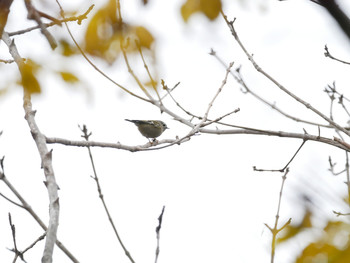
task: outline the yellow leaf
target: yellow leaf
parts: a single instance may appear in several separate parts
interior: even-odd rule
[[[210,20],[213,20],[217,18],[217,17],[220,13],[222,7],[221,0],[200,0],[200,11],[204,13]]]
[[[324,228],[323,235],[318,238],[315,242],[309,244],[302,252],[298,257],[296,261],[297,263],[312,262],[318,262],[324,260],[321,262],[338,263],[345,263],[350,262],[350,242],[349,238],[350,232],[350,225],[347,223],[339,221],[329,221],[327,225]]]
[[[187,22],[190,16],[194,13],[200,10],[199,0],[187,0],[181,7],[181,14],[185,22]]]
[[[114,31],[118,31],[120,27],[116,26],[118,24],[117,13],[117,6],[115,0],[110,0],[107,5],[98,10],[91,20],[87,28],[85,35],[85,51],[93,55],[103,57],[105,52],[107,51],[114,35]]]
[[[74,83],[79,82],[79,78],[75,75],[69,72],[59,72],[59,73],[64,81],[71,83]]]
[[[208,19],[212,20],[216,19],[219,14],[222,7],[222,5],[221,0],[187,0],[181,7],[181,14],[185,22],[187,22],[190,16],[195,13],[198,12],[203,13]]]
[[[21,83],[24,89],[31,94],[35,93],[39,93],[41,92],[41,88],[39,83],[35,75],[34,74],[37,68],[36,69],[36,64],[35,64],[28,62],[23,62],[23,63],[20,67],[21,79]]]
[[[62,39],[59,42],[61,50],[62,55],[65,56],[71,56],[77,53],[76,50],[75,46],[70,45],[66,40]]]
[[[141,47],[145,47],[149,49],[150,49],[153,42],[154,42],[154,38],[152,35],[145,27],[141,26],[137,26],[135,30],[135,32],[141,46]]]
[[[284,242],[294,237],[298,234],[302,232],[307,228],[308,228],[312,227],[311,218],[312,214],[310,210],[308,208],[305,212],[303,219],[299,224],[295,225],[289,225],[281,232],[282,236],[277,239],[277,242],[280,243]]]

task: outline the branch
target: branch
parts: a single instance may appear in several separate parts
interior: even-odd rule
[[[25,4],[28,12],[28,19],[31,19],[36,21],[41,30],[41,33],[45,36],[48,41],[50,45],[53,50],[57,47],[57,42],[47,29],[45,25],[41,20],[41,16],[39,12],[33,5],[31,1],[32,0],[25,0]]]
[[[127,257],[129,258],[132,263],[135,263],[130,253],[126,248],[123,242],[122,241],[120,236],[116,228],[112,218],[109,212],[109,210],[103,196],[102,191],[97,174],[96,168],[94,162],[92,154],[90,147],[87,147],[89,155],[90,160],[92,165],[94,176],[92,177],[95,181],[97,186],[98,193],[108,218],[116,236]],[[89,137],[93,134],[90,132],[89,134],[86,125],[82,125],[84,126],[81,128],[79,127],[83,134],[81,137],[82,137],[87,141],[89,141]]]
[[[56,19],[56,20],[49,23],[43,23],[43,25],[47,28],[55,25],[59,25],[66,22],[70,22],[77,21],[78,24],[80,25],[82,22],[82,20],[87,19],[87,16],[93,8],[95,6],[93,5],[92,4],[84,14],[77,16],[73,16],[68,18],[60,19],[62,20]],[[26,29],[21,30],[13,32],[8,32],[8,34],[10,37],[16,35],[24,34],[37,29],[40,29],[40,26],[34,26]]]
[[[150,101],[132,92],[120,84],[115,81],[111,78],[94,64],[87,56],[82,49],[74,37],[70,30],[66,21],[64,21],[63,21],[70,36],[72,40],[84,58],[94,69],[104,77],[115,85],[122,89],[122,90],[135,97],[144,101],[145,101],[149,102]],[[64,13],[64,11],[58,0],[56,0],[56,2],[58,5],[60,9],[60,13],[63,19],[64,20],[66,19]]]
[[[275,262],[274,261],[275,252],[276,244],[276,238],[278,233],[291,223],[291,218],[280,228],[278,230],[278,223],[280,215],[279,216],[281,204],[283,191],[285,181],[287,178],[287,174],[289,173],[289,169],[287,168],[284,175],[282,177],[281,190],[280,188],[279,198],[276,215],[275,218],[275,223],[273,228],[272,228],[266,224],[264,225],[271,231],[272,235],[271,252],[271,263]]]
[[[24,209],[29,213],[45,232],[45,236],[46,235],[47,227],[36,213],[26,201],[20,194],[17,190],[10,182],[5,175],[3,166],[4,166],[3,162],[4,158],[3,157],[0,161],[0,166],[1,164],[2,171],[0,171],[0,180],[2,180],[5,184],[13,193],[20,201],[22,205],[20,205],[16,203],[16,205],[18,205]],[[77,263],[79,262],[67,248],[57,239],[56,241],[56,245],[67,255],[72,262]]]
[[[17,246],[16,237],[16,231],[15,226],[12,222],[11,213],[8,214],[9,218],[9,223],[11,228],[12,236],[14,247],[14,248],[9,251],[11,251],[15,253],[15,257],[13,261],[14,262],[16,261],[18,257],[23,261],[26,262],[24,259],[23,254],[22,252],[18,250]]]
[[[335,0],[318,0],[319,4],[321,4],[329,13],[336,21],[341,28],[342,30],[347,36],[350,40],[350,20],[349,18],[338,5]]]
[[[17,246],[16,237],[15,225],[12,222],[11,214],[9,212],[9,221],[12,233],[14,248],[9,250],[15,253],[15,257],[13,261],[14,262],[16,262],[16,259],[19,257],[23,262],[27,262],[24,259],[24,254],[32,248],[40,241],[44,239],[46,235],[46,232],[40,236],[31,244],[25,249],[22,251],[18,250]]]
[[[276,104],[268,101],[261,96],[250,88],[248,86],[244,80],[242,75],[241,74],[240,67],[238,67],[234,73],[231,69],[230,74],[242,87],[241,91],[245,94],[249,93],[250,94],[257,99],[273,109],[274,110],[286,117],[297,122],[323,127],[328,128],[333,128],[332,126],[313,122],[301,119],[291,115],[283,111],[283,110],[276,106]],[[209,54],[213,56],[218,60],[220,64],[227,68],[227,66],[225,62],[221,59],[213,49],[212,48]]]
[[[264,172],[268,171],[271,172],[285,172],[286,169],[288,169],[289,164],[292,162],[298,153],[304,145],[306,141],[304,140],[292,157],[284,167],[280,169],[266,170],[268,169],[259,169],[255,167],[257,166],[253,166],[253,170],[255,171]]]
[[[94,147],[111,148],[124,150],[132,152],[153,150],[151,149],[154,149],[149,147],[151,147],[159,145],[172,143],[177,142],[177,140],[171,139],[157,140],[151,143],[147,143],[143,145],[134,146],[130,146],[119,143],[120,142],[114,143],[103,142],[87,141],[77,141],[60,138],[55,137],[55,138],[46,137],[46,142],[49,144],[60,144],[68,146],[87,147]]]
[[[337,58],[335,57],[330,53],[328,48],[326,44],[325,47],[325,54],[324,52],[325,57],[328,57],[334,60],[345,64],[350,65],[350,62],[345,61]]]
[[[161,213],[158,218],[158,222],[159,222],[158,226],[156,228],[156,232],[157,244],[155,259],[155,263],[157,263],[160,250],[159,248],[160,238],[160,231],[162,224],[163,216],[165,208],[165,206],[163,206]]]
[[[243,127],[239,129],[230,129],[224,130],[216,129],[200,128],[198,132],[210,134],[225,135],[241,134],[260,135],[281,137],[288,138],[294,138],[298,139],[314,141],[324,143],[350,152],[350,145],[348,148],[340,139],[334,140],[324,137],[307,134],[296,133],[292,133],[280,131],[262,130],[247,127]],[[124,145],[120,143],[112,143],[89,141],[77,141],[60,138],[52,138],[46,137],[46,142],[49,144],[60,144],[68,146],[85,147],[95,147],[110,148],[126,150],[131,152],[155,150],[165,148],[177,144],[181,143],[185,141],[184,139],[169,140],[165,140],[157,141],[155,145],[154,142],[152,145],[148,143],[144,145],[136,146],[130,146]],[[165,143],[169,143],[169,145],[157,147],[149,148],[150,146],[154,146],[165,144]],[[181,122],[185,121],[187,125],[187,120],[177,119]],[[188,124],[193,126],[194,128],[195,124]]]
[[[59,217],[59,205],[58,188],[54,174],[52,163],[52,151],[48,150],[45,137],[40,131],[37,125],[34,117],[36,112],[32,109],[31,98],[27,90],[24,88],[23,106],[25,113],[25,119],[26,119],[32,135],[38,149],[41,159],[41,167],[43,168],[46,180],[45,184],[47,188],[50,202],[49,209],[49,224],[47,232],[46,241],[42,259],[42,262],[52,262],[53,249],[57,238],[57,233]],[[7,33],[3,33],[2,39],[8,47],[10,52],[20,71],[23,66],[23,61],[19,54],[16,46],[12,40],[9,37]]]
[[[238,35],[234,27],[234,21],[229,21],[226,16],[222,11],[222,15],[232,34],[236,41],[239,45],[245,54],[256,70],[268,79],[273,83],[281,90],[301,104],[303,105],[325,120],[333,126],[347,135],[350,136],[350,132],[336,123],[331,119],[319,111],[310,104],[300,98],[291,92],[273,78],[268,74],[257,64],[253,58],[253,57],[247,50],[243,44],[240,40]]]

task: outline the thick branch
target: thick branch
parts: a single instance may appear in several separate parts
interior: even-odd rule
[[[59,206],[58,189],[55,178],[52,163],[52,151],[48,150],[45,136],[40,132],[39,128],[36,123],[35,118],[35,112],[32,108],[31,99],[30,95],[26,89],[24,89],[24,101],[23,105],[25,113],[25,118],[29,126],[31,133],[36,144],[41,158],[41,166],[44,170],[44,172],[46,179],[46,186],[48,190],[49,200],[50,201],[49,212],[50,219],[46,237],[46,241],[43,255],[42,262],[52,262],[52,256],[54,247],[57,237],[57,233],[59,217]],[[18,66],[20,70],[23,66],[23,60],[20,56],[17,49],[15,44],[9,37],[7,33],[3,33],[2,39],[8,47],[10,53]]]
[[[347,36],[350,40],[350,20],[349,18],[339,6],[336,2],[335,0],[318,0],[318,1],[322,6],[326,8],[329,13],[336,21],[341,28],[342,30]]]

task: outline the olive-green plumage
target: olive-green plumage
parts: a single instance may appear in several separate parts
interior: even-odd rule
[[[162,121],[156,120],[134,120],[124,119],[127,121],[134,123],[138,128],[138,129],[143,136],[147,138],[151,138],[154,139],[158,137],[167,129],[168,129],[167,125]]]

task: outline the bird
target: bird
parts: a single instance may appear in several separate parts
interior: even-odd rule
[[[134,120],[124,119],[127,121],[134,123],[138,128],[138,129],[142,135],[148,139],[153,139],[153,141],[157,140],[155,138],[159,137],[166,129],[169,129],[166,124],[162,121],[158,120]]]

